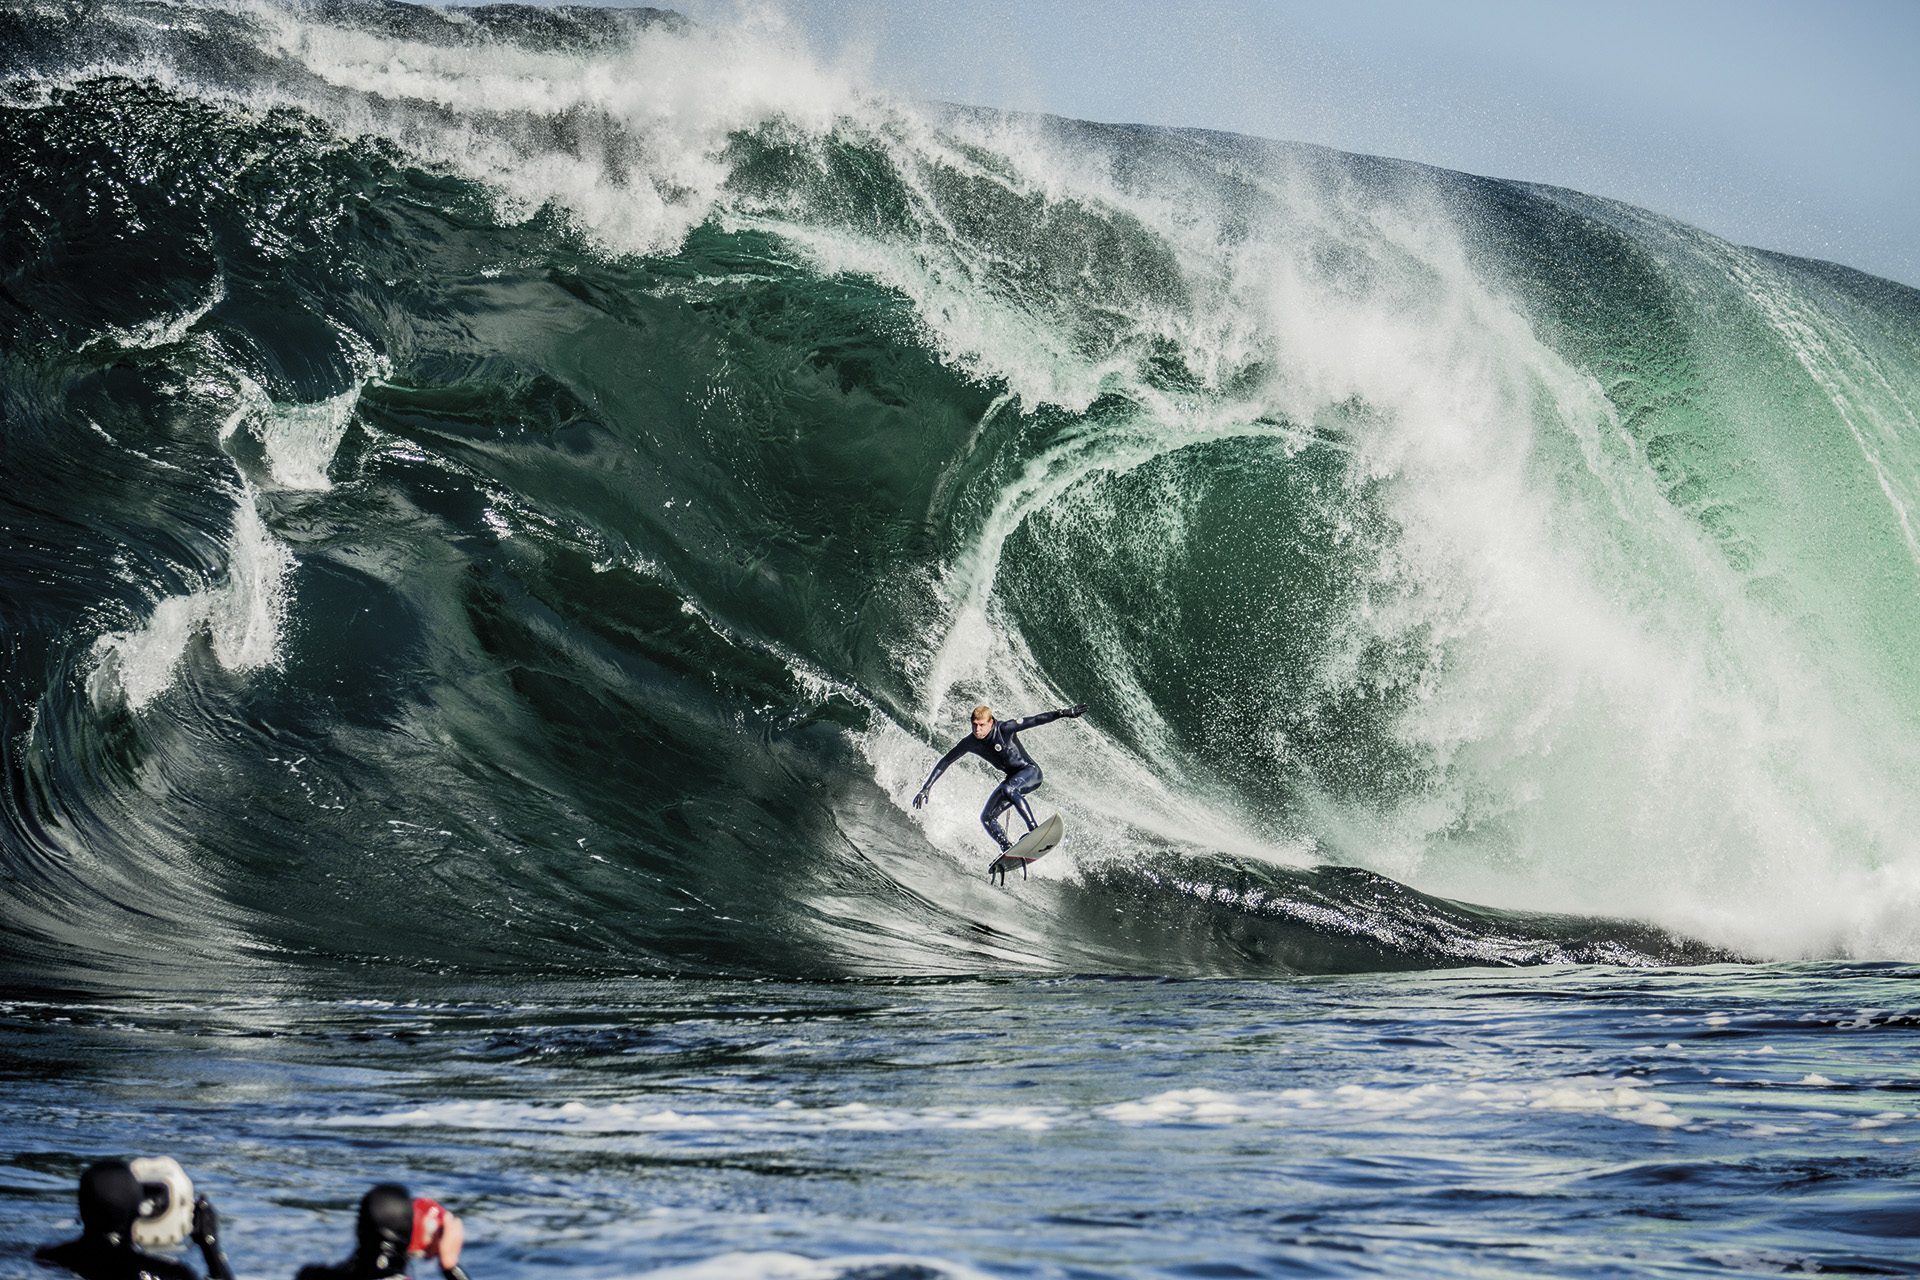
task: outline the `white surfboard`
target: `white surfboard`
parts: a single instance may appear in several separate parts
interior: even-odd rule
[[[1059,815],[1055,814],[1028,833],[998,858],[988,869],[989,880],[997,878],[1004,883],[1006,872],[1016,866],[1021,869],[1025,878],[1027,865],[1058,845],[1064,836],[1064,824]]]

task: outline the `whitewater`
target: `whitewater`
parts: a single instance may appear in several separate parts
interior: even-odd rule
[[[21,1085],[8,1102],[2,1270],[27,1275],[86,1158],[174,1153],[231,1204],[242,1272],[329,1256],[364,1181],[443,1179],[487,1274],[859,1275],[1613,1274],[1628,1240],[1636,1274],[1907,1268],[1920,1208],[1904,1191],[1920,912],[1920,292],[1841,267],[1751,248],[1605,197],[1276,141],[912,102],[807,52],[777,20],[702,27],[666,10],[17,0],[0,11],[0,468],[3,1040]],[[1029,733],[1069,842],[1005,889],[987,885],[983,770],[956,765],[922,811],[909,801],[977,703],[1011,716],[1086,701],[1089,714]]]

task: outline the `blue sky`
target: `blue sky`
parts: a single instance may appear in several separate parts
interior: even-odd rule
[[[854,56],[886,87],[928,97],[1101,120],[1215,128],[1400,157],[1471,172],[1553,183],[1628,200],[1695,223],[1735,241],[1839,262],[1920,286],[1920,0],[1559,2],[1362,0],[1310,4],[1262,0],[1144,3],[1133,0],[895,0],[782,0],[792,29],[828,56]],[[740,0],[686,0],[674,6],[707,23],[739,19]]]

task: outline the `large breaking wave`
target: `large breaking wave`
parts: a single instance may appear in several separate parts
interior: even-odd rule
[[[474,967],[906,974],[1020,968],[1177,972],[1329,971],[1453,964],[1919,954],[1920,582],[1920,293],[1843,269],[1742,248],[1644,211],[1576,193],[1241,137],[1081,123],[900,102],[822,69],[765,32],[706,30],[659,11],[38,0],[1,14],[2,461],[6,942],[16,967],[179,967],[312,956]],[[1029,735],[1073,840],[1009,893],[981,880],[983,778],[957,769],[921,815],[905,803],[976,701],[1017,714],[1078,699],[1092,714]]]

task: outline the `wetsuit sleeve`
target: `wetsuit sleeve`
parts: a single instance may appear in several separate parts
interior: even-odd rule
[[[40,1247],[33,1255],[34,1261],[42,1266],[60,1268],[72,1268],[72,1260],[77,1256],[75,1247],[79,1241],[69,1241]]]
[[[208,1280],[235,1280],[233,1272],[221,1246],[219,1238],[219,1218],[210,1200],[203,1195],[195,1201],[191,1237],[200,1248],[207,1271]]]
[[[147,1253],[135,1248],[134,1253],[138,1260],[138,1277],[154,1280],[202,1280],[189,1265],[170,1259]],[[232,1280],[230,1271],[227,1280]]]
[[[1064,709],[1043,712],[1014,721],[1004,727],[1010,732],[1018,732],[1033,727],[1050,723],[1061,717],[1064,713]]]
[[[968,749],[968,739],[963,738],[938,761],[920,790],[924,792],[928,791],[951,764],[955,762]]]

